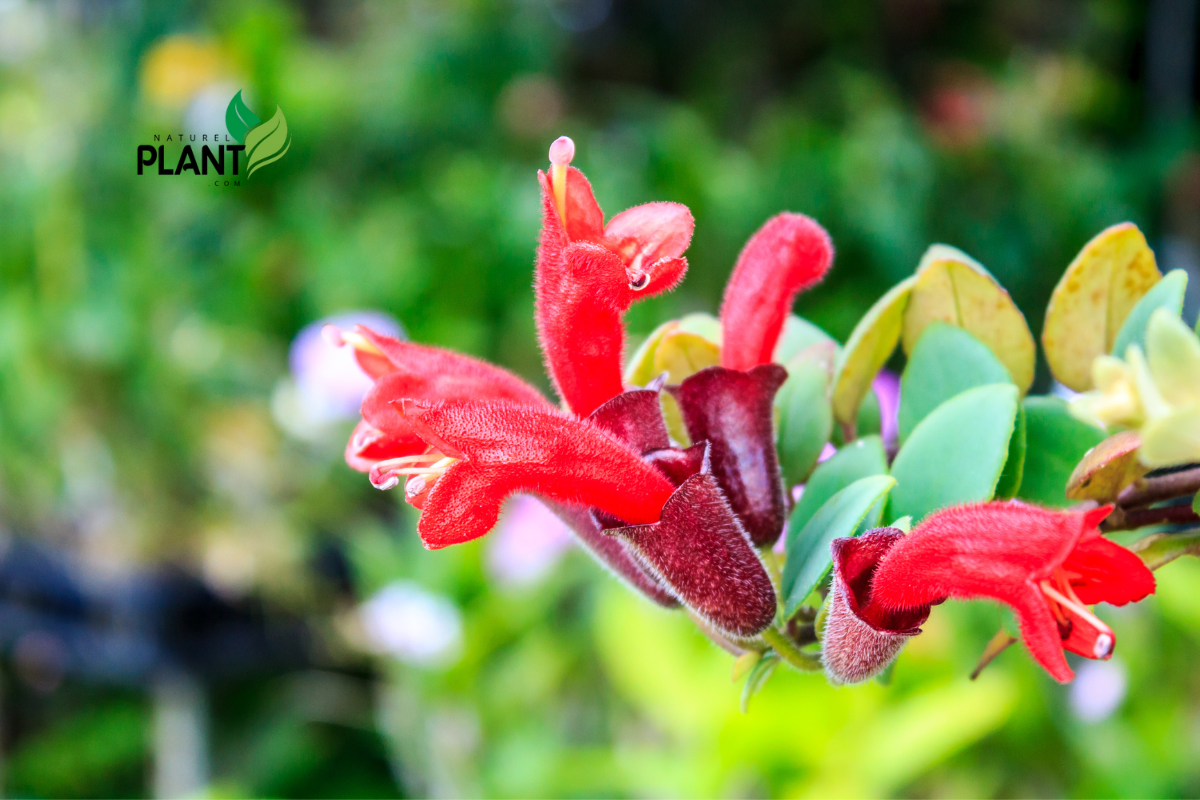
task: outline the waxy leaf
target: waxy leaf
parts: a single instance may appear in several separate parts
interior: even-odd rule
[[[247,167],[247,178],[251,177],[255,171],[283,157],[290,147],[291,139],[286,120],[279,106],[271,119],[247,132],[245,140],[245,155]]]
[[[1009,443],[1008,456],[998,482],[994,495],[995,499],[1011,499],[1016,496],[1023,482],[1025,464],[1027,453],[1027,421],[1023,406],[1018,405],[1013,433]]]
[[[1200,530],[1180,533],[1158,533],[1147,536],[1130,545],[1130,549],[1139,556],[1149,569],[1155,570],[1183,555],[1200,556]]]
[[[722,341],[721,325],[718,318],[705,312],[696,312],[685,315],[678,322],[679,330],[698,335],[704,338],[719,348]]]
[[[1071,501],[1093,499],[1103,503],[1115,499],[1119,492],[1147,471],[1138,461],[1138,451],[1142,443],[1141,435],[1135,431],[1123,431],[1105,439],[1088,451],[1075,467],[1068,479],[1065,494]]]
[[[887,456],[882,441],[879,436],[867,436],[858,439],[837,451],[831,458],[816,467],[806,484],[803,492],[789,519],[789,540],[804,527],[821,506],[837,493],[863,477],[888,474]]]
[[[1056,379],[1077,392],[1092,388],[1092,363],[1096,356],[1112,351],[1120,330],[1133,307],[1161,278],[1154,256],[1140,230],[1133,223],[1121,223],[1107,229],[1088,242],[1069,266],[1053,292],[1047,309],[1042,338],[1048,364]]]
[[[985,345],[964,329],[938,321],[929,325],[916,344],[903,373],[901,383],[901,402],[898,414],[899,441],[904,442],[917,424],[941,404],[965,390],[979,386],[1006,382],[1010,380],[1009,372]]]
[[[641,344],[630,358],[626,366],[623,377],[625,385],[640,386],[645,386],[657,376],[655,369],[655,355],[658,347],[664,337],[679,327],[679,320],[670,320],[658,326]]]
[[[1177,317],[1182,314],[1184,299],[1188,281],[1187,272],[1181,268],[1168,273],[1141,298],[1129,313],[1117,336],[1112,349],[1112,354],[1122,359],[1129,344],[1137,344],[1145,351],[1146,330],[1153,312],[1160,308],[1165,308]]]
[[[834,345],[835,351],[840,349],[835,340],[819,327],[798,316],[793,314],[786,319],[773,355],[773,359],[776,363],[787,364],[802,352],[815,345],[825,343],[830,343]]]
[[[1024,317],[1007,292],[984,267],[957,249],[943,245],[934,245],[923,255],[904,317],[902,342],[906,353],[912,353],[927,325],[938,320],[964,328],[990,349],[1007,370],[1012,380],[1023,393],[1030,387],[1034,376],[1036,345]]]
[[[877,475],[858,480],[829,499],[796,535],[789,534],[786,561],[781,581],[781,595],[786,598],[783,618],[788,620],[804,600],[830,571],[832,564],[830,545],[834,539],[855,536],[869,513],[878,506],[896,482],[891,476]]]
[[[911,290],[917,279],[913,276],[896,285],[877,301],[856,326],[842,351],[835,376],[832,397],[835,418],[844,425],[850,425],[856,421],[860,404],[868,393],[875,377],[891,355],[900,339],[906,309],[909,302]]]
[[[720,355],[719,347],[699,334],[677,329],[668,332],[663,336],[655,352],[654,359],[655,376],[666,373],[669,384],[678,384],[695,373],[719,363]]]
[[[766,683],[781,659],[773,649],[755,660],[743,688],[740,703],[740,709],[743,714],[748,712],[749,704],[754,695],[758,693]]]
[[[1067,483],[1075,467],[1088,451],[1104,440],[1104,432],[1072,417],[1065,401],[1057,397],[1031,396],[1023,401],[1026,424],[1026,449],[1023,478],[1017,496],[1021,499],[1046,506],[1064,508],[1073,504],[1066,494]]]
[[[895,458],[891,470],[898,483],[891,496],[890,517],[909,515],[918,522],[930,513],[950,505],[990,500],[994,495],[1003,469],[1008,459],[1010,445],[1016,424],[1019,404],[1017,388],[1011,384],[994,384],[968,390],[945,402],[918,424]]]
[[[777,431],[777,447],[786,488],[805,482],[832,433],[833,417],[828,395],[829,372],[819,363],[802,356],[787,364],[788,378],[776,397],[776,407],[779,412]]]
[[[775,397],[775,407],[779,409],[779,424],[776,430],[776,442],[779,448],[779,463],[784,473],[784,487],[791,487],[803,482],[815,466],[833,430],[833,410],[829,404],[829,373],[818,363],[801,357],[787,364],[787,381]]]

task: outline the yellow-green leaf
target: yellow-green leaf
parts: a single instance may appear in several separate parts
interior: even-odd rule
[[[855,422],[859,408],[875,377],[891,355],[900,339],[903,321],[912,288],[917,278],[913,276],[896,285],[877,301],[856,326],[840,355],[833,386],[832,400],[835,418],[846,426]]]
[[[1096,357],[1111,350],[1126,318],[1139,300],[1161,277],[1153,254],[1140,230],[1132,223],[1121,223],[1107,229],[1088,242],[1068,267],[1053,293],[1047,309],[1042,339],[1048,363],[1055,377],[1063,384],[1077,391],[1092,389],[1091,364]]]
[[[1094,499],[1103,503],[1115,499],[1120,491],[1146,472],[1139,464],[1138,451],[1142,443],[1141,437],[1137,431],[1125,431],[1109,437],[1088,451],[1075,468],[1067,482],[1066,497],[1072,500]]]
[[[654,357],[657,349],[663,338],[670,332],[679,327],[679,321],[671,320],[660,325],[644,340],[629,360],[624,373],[624,381],[626,385],[644,386],[656,377]]]
[[[1036,355],[1036,345],[1025,319],[1007,292],[984,267],[957,249],[944,245],[933,245],[922,258],[903,321],[903,344],[906,353],[911,353],[921,335],[931,322],[940,321],[962,327],[987,346],[1008,371],[1013,381],[1023,393],[1032,384]]]
[[[698,334],[676,329],[668,332],[663,336],[654,354],[654,364],[655,376],[666,372],[668,383],[677,384],[699,371],[718,364],[720,360],[720,351],[716,344]]]

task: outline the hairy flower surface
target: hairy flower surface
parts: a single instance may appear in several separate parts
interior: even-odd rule
[[[866,609],[860,608],[860,617],[879,619],[901,611],[920,612],[948,598],[992,598],[1015,609],[1023,639],[1031,654],[1055,679],[1066,683],[1074,676],[1064,657],[1064,649],[1089,658],[1108,659],[1114,650],[1115,633],[1087,607],[1103,601],[1118,606],[1144,598],[1155,590],[1154,577],[1137,555],[1103,537],[1096,527],[1111,511],[1111,506],[1085,512],[1053,511],[1014,501],[957,506],[933,513],[908,535],[894,540],[875,566]]]
[[[622,392],[623,315],[633,302],[672,289],[684,276],[688,263],[681,257],[691,240],[694,224],[690,211],[679,203],[655,202],[628,209],[604,224],[603,215],[585,175],[570,165],[575,147],[565,136],[551,147],[552,168],[549,175],[539,172],[543,204],[543,224],[537,256],[536,291],[536,320],[547,367],[561,397],[578,416],[586,416],[607,400]]]

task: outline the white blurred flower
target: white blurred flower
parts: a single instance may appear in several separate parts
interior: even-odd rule
[[[1095,723],[1108,718],[1120,707],[1126,695],[1128,686],[1126,671],[1122,663],[1114,659],[1109,661],[1086,661],[1078,668],[1075,680],[1070,686],[1069,700],[1071,709],[1075,716],[1084,722]]]
[[[547,574],[573,542],[573,537],[566,525],[541,502],[532,496],[516,495],[511,498],[496,530],[489,536],[486,557],[489,572],[499,584],[511,586],[525,586],[535,583]]]
[[[358,366],[351,347],[335,347],[320,334],[327,324],[348,330],[361,323],[379,333],[404,339],[403,328],[391,317],[378,311],[356,311],[318,320],[302,329],[294,339],[289,354],[291,377],[282,381],[277,385],[272,398],[272,413],[277,423],[292,435],[302,439],[322,439],[330,426],[357,417],[363,399],[374,383]]]
[[[0,0],[0,62],[14,64],[23,61],[38,52],[45,45],[49,28],[45,6],[20,0]]]
[[[411,581],[398,581],[390,584],[359,607],[359,618],[368,642],[373,649],[409,664],[426,667],[448,666],[458,660],[462,650],[463,626],[460,613],[454,604],[445,597],[432,593]]]

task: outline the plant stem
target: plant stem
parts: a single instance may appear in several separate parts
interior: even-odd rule
[[[1117,500],[1118,504],[1124,508],[1136,508],[1181,496],[1194,494],[1200,490],[1200,466],[1165,475],[1143,479],[1122,491]]]
[[[761,635],[764,641],[768,643],[782,659],[796,669],[803,672],[814,672],[819,671],[823,668],[819,658],[801,651],[789,638],[785,633],[774,627],[768,627]]]
[[[1154,508],[1127,510],[1119,508],[1104,522],[1103,527],[1104,531],[1132,530],[1154,524],[1186,524],[1200,521],[1200,517],[1193,510],[1190,505],[1179,505]]]

